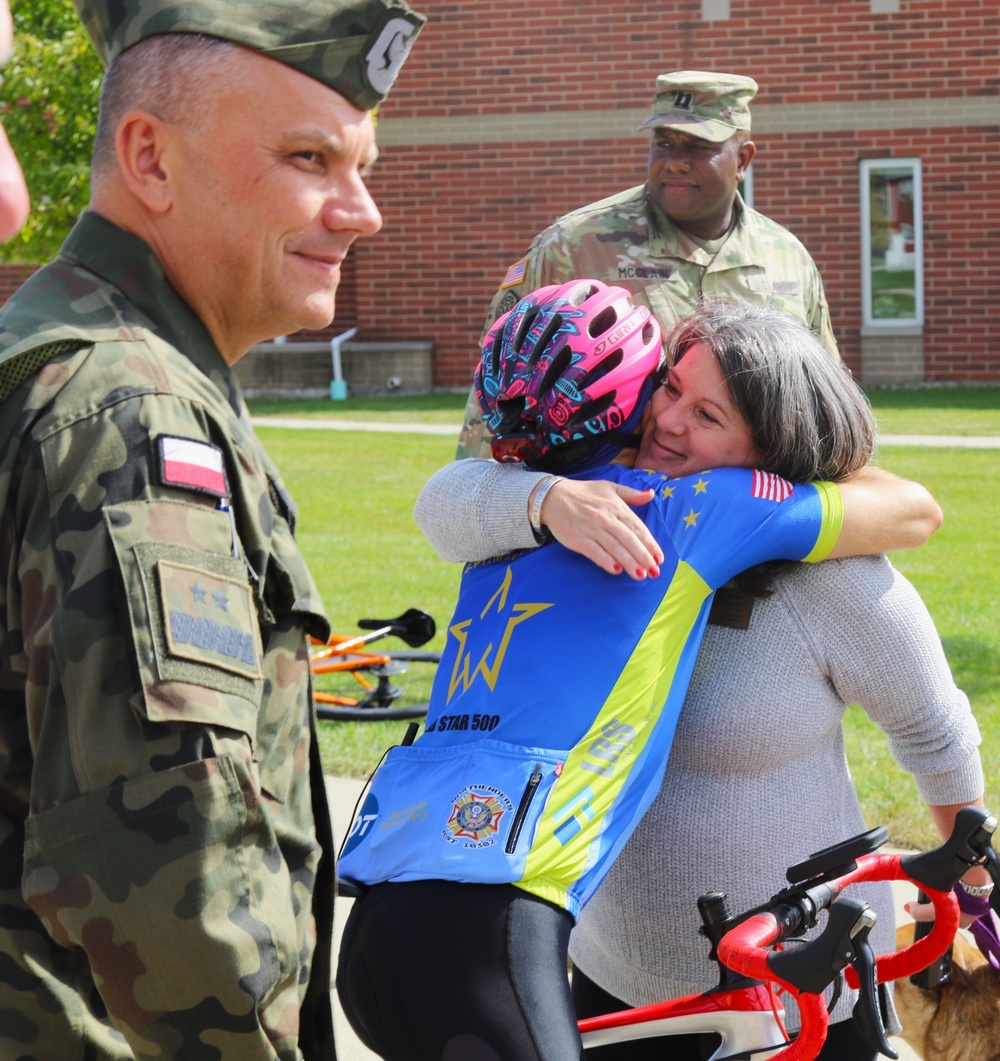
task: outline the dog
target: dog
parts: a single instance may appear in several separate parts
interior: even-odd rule
[[[894,995],[896,1008],[902,1025],[900,1036],[926,1061],[1000,1061],[1000,973],[991,966],[975,945],[959,934],[954,941],[950,979],[928,990],[918,988],[905,979],[895,982]],[[913,942],[915,925],[911,923],[897,929],[897,950]]]

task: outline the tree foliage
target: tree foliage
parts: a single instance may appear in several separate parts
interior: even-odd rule
[[[90,159],[96,123],[98,97],[103,68],[69,0],[15,0],[11,5],[15,27],[15,55],[3,71],[2,112],[4,125],[21,162],[31,195],[32,207],[28,223],[20,235],[0,249],[0,260],[11,262],[43,262],[52,258],[88,201]]]

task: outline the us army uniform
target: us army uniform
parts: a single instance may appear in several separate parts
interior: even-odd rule
[[[838,353],[820,273],[804,245],[789,230],[747,206],[735,191],[733,227],[721,240],[705,241],[690,236],[653,202],[645,183],[565,214],[534,238],[525,256],[511,265],[491,303],[482,339],[494,321],[535,288],[581,277],[598,279],[628,289],[634,302],[649,306],[666,335],[678,320],[705,301],[717,299],[768,303],[811,326],[834,355]],[[717,141],[741,128],[750,130],[749,105],[757,84],[750,78],[685,71],[659,77],[652,115],[640,128],[665,126]],[[474,391],[471,391],[456,456],[490,456]],[[679,86],[690,86],[695,104],[688,115],[673,108]],[[724,122],[724,136],[710,132],[709,124]]]
[[[221,1058],[227,1061],[335,1061],[330,991],[335,852],[314,730],[306,635],[329,636],[323,605],[294,538],[296,507],[254,433],[235,378],[204,326],[169,284],[149,245],[89,211],[73,230],[56,261],[36,273],[0,312],[0,882],[0,1057],[5,1061],[107,1061]],[[215,0],[179,6],[210,19]],[[365,23],[354,4],[352,32]]]

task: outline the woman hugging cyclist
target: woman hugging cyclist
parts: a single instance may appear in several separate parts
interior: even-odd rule
[[[344,931],[337,985],[346,1014],[364,1043],[385,1059],[569,1061],[582,1053],[565,966],[570,930],[657,793],[715,590],[741,571],[765,561],[822,559],[919,546],[939,526],[941,510],[923,488],[868,467],[876,436],[868,402],[806,329],[768,310],[718,307],[703,311],[665,374],[657,323],[623,291],[595,281],[578,281],[532,293],[495,324],[484,345],[476,386],[501,462],[463,461],[439,471],[418,500],[417,518],[434,543],[434,524],[473,531],[484,506],[502,512],[502,498],[519,496],[530,516],[509,517],[513,550],[500,557],[465,544],[466,566],[423,733],[411,746],[392,749],[376,774],[344,849],[339,874],[364,888]],[[636,504],[594,532],[591,519],[557,512],[577,486],[595,486],[606,497]],[[737,403],[714,351],[721,342],[753,378],[753,401]],[[655,429],[666,405],[678,406],[699,428],[688,449]],[[788,363],[767,368],[771,335],[790,327],[799,341],[780,343]],[[522,478],[521,464],[555,478]],[[788,418],[780,411],[785,400],[804,403]],[[479,530],[482,547],[494,532]]]

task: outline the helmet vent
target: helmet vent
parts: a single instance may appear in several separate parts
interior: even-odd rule
[[[539,336],[534,340],[528,361],[529,366],[534,366],[563,325],[563,318],[560,313],[556,312],[550,314],[543,330]]]
[[[610,406],[615,403],[616,391],[612,391],[593,400],[582,403],[573,413],[568,421],[568,425],[576,425],[583,424],[592,419],[599,417],[607,411]]]
[[[564,374],[572,362],[573,356],[572,351],[567,343],[563,343],[554,355],[538,387],[538,394],[543,395],[548,394]]]
[[[615,371],[621,364],[624,358],[622,349],[618,348],[604,358],[581,378],[577,385],[579,392],[583,393],[597,380]]]
[[[519,353],[523,353],[526,339],[535,320],[538,315],[539,307],[532,305],[525,311],[517,325],[517,329],[510,345]]]
[[[588,325],[588,333],[593,339],[611,330],[618,321],[618,314],[614,306],[607,306],[592,318]]]
[[[503,432],[509,432],[517,428],[521,423],[524,416],[525,406],[525,399],[523,395],[515,398],[500,399],[496,402],[496,407],[501,419],[497,430]]]

